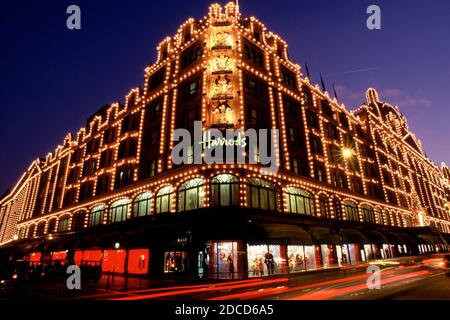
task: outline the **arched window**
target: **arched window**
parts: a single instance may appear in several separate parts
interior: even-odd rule
[[[66,217],[62,217],[59,219],[58,228],[58,232],[67,232],[69,230],[69,226],[70,216],[64,216]]]
[[[274,211],[278,209],[278,197],[279,195],[273,183],[265,180],[254,178],[248,179],[247,192],[247,199],[249,207],[261,209],[266,210],[270,210]]]
[[[408,228],[412,227],[413,225],[412,220],[410,216],[405,215],[403,216],[404,218],[404,226]]]
[[[141,217],[149,215],[152,213],[152,203],[153,201],[152,196],[150,192],[145,192],[136,197],[135,202],[134,200],[133,213],[134,217]]]
[[[89,226],[91,227],[93,226],[100,225],[102,222],[105,209],[106,208],[102,205],[101,205],[94,207],[91,211],[89,222]]]
[[[81,211],[83,212],[78,212],[74,214],[72,221],[72,230],[74,231],[78,231],[83,229],[84,228],[85,212]]]
[[[335,214],[335,218],[338,219],[343,219],[342,209],[341,202],[339,198],[335,197],[333,200],[333,206]]]
[[[385,211],[385,225],[392,225],[392,223],[391,212],[389,211]]]
[[[211,181],[211,204],[213,207],[226,206],[238,206],[239,202],[239,182],[237,177],[233,175],[227,174],[221,174],[214,177]]]
[[[168,186],[161,188],[157,194],[156,199],[156,213],[163,213],[170,212],[173,199],[173,188],[169,186]]]
[[[372,207],[368,205],[365,204],[361,206],[361,207],[363,219],[364,222],[369,223],[375,223],[374,211]]]
[[[345,211],[347,216],[347,220],[354,221],[358,221],[358,214],[357,207],[355,203],[350,201],[345,201],[344,204]]]
[[[122,199],[117,201],[116,201],[111,205],[110,210],[110,222],[113,223],[121,222],[126,220],[127,218],[127,214],[130,200],[126,199]]]
[[[45,228],[46,222],[44,221],[41,222],[40,221],[36,229],[36,236],[43,236],[45,232]]]
[[[328,206],[328,200],[325,196],[321,196],[319,199],[319,201],[320,213],[321,217],[326,218],[330,218],[330,216]]]
[[[290,187],[286,189],[287,199],[287,208],[288,212],[293,213],[309,215],[312,215],[314,211],[313,208],[313,202],[310,193],[302,189],[294,187]]]
[[[49,221],[48,226],[48,232],[46,233],[50,234],[55,232],[56,224],[57,220],[55,219],[53,219]]]
[[[375,211],[375,215],[376,223],[381,224],[383,224],[384,223],[383,218],[383,216],[380,208],[376,208]]]
[[[195,178],[187,181],[181,185],[179,189],[178,196],[178,212],[192,210],[200,208],[204,206],[205,194],[205,183],[203,179],[199,178]]]
[[[36,228],[36,224],[35,226],[34,224],[30,226],[28,230],[28,238],[32,238],[34,235],[35,230]]]

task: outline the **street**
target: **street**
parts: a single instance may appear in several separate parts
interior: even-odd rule
[[[260,299],[269,300],[275,299],[288,300],[318,300],[335,299],[339,300],[382,299],[428,299],[433,300],[450,299],[450,279],[442,268],[442,256],[437,256],[429,258],[403,258],[396,261],[379,261],[376,265],[380,267],[380,289],[369,289],[367,283],[369,275],[366,268],[351,268],[319,273],[293,275],[270,278],[260,278],[211,284],[187,286],[180,286],[131,291],[126,293],[112,293],[87,296],[83,298],[122,300],[141,300],[145,299],[236,300]]]
[[[412,257],[389,260],[377,260],[368,265],[356,266],[331,270],[322,270],[310,273],[283,275],[271,277],[236,280],[226,280],[221,282],[184,285],[172,285],[160,286],[147,284],[147,287],[138,289],[132,285],[125,287],[120,283],[120,277],[116,281],[116,285],[106,288],[101,284],[93,282],[84,283],[83,290],[67,290],[64,279],[30,285],[0,289],[0,299],[12,299],[16,300],[27,299],[127,300],[234,300],[377,300],[381,299],[432,300],[450,300],[450,279],[443,267],[442,254],[428,257]],[[366,269],[370,267],[379,267],[379,272],[369,274]],[[372,290],[367,286],[371,284]]]

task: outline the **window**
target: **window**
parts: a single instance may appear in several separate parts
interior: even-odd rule
[[[180,94],[181,94],[182,102],[186,102],[185,101],[190,99],[196,95],[200,90],[200,79],[198,76],[197,78],[189,80],[185,82],[181,85]]]
[[[331,118],[333,118],[333,112],[331,107],[328,101],[326,100],[322,100],[321,104],[322,106],[322,113]]]
[[[187,262],[187,256],[186,252],[183,252],[179,251],[177,252],[165,252],[165,259],[164,272],[167,273],[174,273],[181,272],[185,271],[185,269]]]
[[[136,197],[133,210],[134,217],[141,217],[146,216],[151,214],[152,208],[152,204],[153,200],[150,192],[145,192]]]
[[[93,194],[93,182],[86,182],[81,184],[80,189],[79,197],[79,201],[82,201],[91,198]]]
[[[50,234],[55,232],[56,224],[57,220],[55,219],[53,219],[49,221],[48,225],[48,229],[47,233]]]
[[[110,185],[110,177],[108,174],[104,174],[104,175],[99,176],[97,180],[96,193],[96,195],[100,195],[105,193],[109,191]]]
[[[281,66],[280,69],[280,76],[283,83],[288,86],[295,89],[297,86],[296,77],[294,73],[283,66]]]
[[[127,115],[123,120],[122,123],[121,130],[121,134],[123,134],[127,132],[134,131],[138,130],[139,126],[140,114],[139,112],[135,112],[137,113]]]
[[[195,43],[185,50],[182,54],[180,60],[181,58],[181,70],[182,70],[193,64],[193,63],[197,61],[201,58],[202,54],[202,44],[200,43]],[[190,34],[189,32],[189,36],[190,38]]]
[[[110,222],[113,223],[125,221],[127,219],[127,215],[129,204],[129,200],[127,199],[122,199],[115,202],[111,205],[110,212]]]
[[[297,101],[294,100],[288,96],[283,96],[283,103],[286,110],[287,114],[291,115],[294,117],[298,117],[299,115],[300,107]]]
[[[247,125],[250,127],[256,127],[258,124],[258,114],[256,109],[249,107],[247,109]]]
[[[339,188],[343,189],[347,188],[347,185],[345,177],[343,172],[339,171],[335,171],[333,175],[333,180],[334,186]]]
[[[165,75],[165,67],[162,68],[154,73],[149,79],[148,82],[148,91],[150,91],[154,90],[163,84]]]
[[[91,227],[93,226],[100,225],[101,224],[103,220],[103,216],[105,209],[103,205],[101,205],[93,208],[91,211],[89,222],[89,226]]]
[[[112,127],[107,129],[103,135],[103,144],[107,144],[115,141],[116,139],[116,127]]]
[[[296,158],[292,158],[292,172],[296,174],[299,174],[299,160]]]
[[[245,91],[259,100],[267,101],[268,95],[268,93],[267,84],[248,74],[245,74],[244,79],[244,81]]]
[[[65,232],[69,230],[69,224],[70,218],[69,216],[65,216],[67,217],[60,218],[58,226],[58,232]]]
[[[81,160],[83,153],[83,149],[77,149],[72,155],[71,160],[71,164],[73,163],[77,163]]]
[[[244,57],[249,60],[254,64],[259,67],[263,68],[264,66],[264,61],[263,57],[264,55],[262,50],[257,47],[246,40],[244,40]]]
[[[112,149],[108,149],[101,153],[100,160],[100,165],[99,163],[100,168],[103,168],[111,166],[113,158],[113,151]]]
[[[153,120],[161,115],[162,107],[162,98],[158,98],[157,100],[154,100],[147,104],[146,107],[145,118],[145,123],[149,123]]]
[[[323,165],[318,163],[315,163],[314,166],[314,171],[315,179],[321,182],[326,182],[326,176],[325,169]]]
[[[312,105],[312,103],[313,101],[311,92],[309,88],[305,86],[303,86],[302,89],[304,95],[303,97],[306,105]]]
[[[72,220],[72,230],[77,231],[82,230],[84,227],[85,213],[83,212],[77,212],[79,213],[75,213]]]
[[[331,139],[335,140],[339,140],[339,137],[337,129],[335,125],[330,123],[328,123],[325,127],[326,136]]]
[[[325,218],[329,218],[329,216],[328,203],[327,198],[322,196],[322,197],[319,198],[319,202],[320,212],[321,217]]]
[[[239,202],[239,183],[237,177],[229,174],[221,174],[214,177],[211,181],[211,204],[213,207],[226,206],[238,206]]]
[[[319,121],[318,117],[316,113],[310,110],[307,110],[307,122],[308,126],[312,128],[319,129]]]
[[[41,222],[37,225],[36,232],[36,236],[43,236],[45,231],[45,227],[46,223],[45,222]]]
[[[91,139],[91,140],[87,142],[86,147],[86,154],[91,154],[97,152],[99,148],[100,142],[100,140],[98,139]]]
[[[345,113],[343,112],[342,111],[339,115],[339,117],[341,125],[345,127],[345,128],[349,128],[349,124],[348,119]]]
[[[289,127],[289,137],[291,142],[295,142],[296,138],[294,137],[296,136],[295,133],[295,129],[291,127]]]
[[[126,168],[121,168],[117,170],[116,175],[115,187],[116,189],[127,185],[131,183],[132,181],[132,173],[133,171],[131,167],[124,167]]]
[[[31,225],[28,231],[28,238],[30,238],[34,237],[35,229],[36,229],[36,225],[32,225],[32,227]]]
[[[248,179],[247,192],[247,199],[249,207],[261,209],[266,210],[270,210],[274,211],[278,209],[278,197],[279,195],[273,183],[261,179],[251,178]]]
[[[345,211],[347,218],[347,220],[354,221],[359,221],[358,216],[358,212],[357,207],[355,203],[350,201],[345,201],[344,204]]]
[[[205,194],[205,185],[204,180],[200,178],[195,178],[197,179],[192,179],[182,184],[179,190],[178,195],[178,212],[192,210],[200,208],[204,206]]]
[[[369,223],[375,223],[375,218],[374,211],[372,207],[367,205],[362,205],[361,207],[363,219],[364,222]]]
[[[319,137],[312,135],[310,137],[310,142],[311,152],[315,154],[322,155],[323,155],[322,143],[321,142]]]
[[[173,188],[168,186],[159,190],[156,197],[156,213],[163,213],[170,212],[173,199]]]
[[[308,215],[312,215],[314,211],[313,206],[313,202],[310,193],[304,190],[294,187],[290,187],[286,189],[287,199],[287,208],[288,212],[293,213]]]
[[[89,176],[95,173],[96,167],[96,159],[90,159],[84,163],[83,170],[83,176]]]

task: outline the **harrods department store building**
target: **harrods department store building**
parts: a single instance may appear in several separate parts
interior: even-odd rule
[[[215,278],[258,276],[268,273],[265,254],[270,251],[274,258],[274,273],[296,272],[347,264],[355,264],[370,260],[448,250],[450,241],[450,172],[444,163],[440,169],[426,157],[419,140],[409,130],[406,120],[397,107],[383,101],[375,89],[367,89],[365,103],[351,112],[302,74],[299,66],[289,60],[286,43],[256,19],[243,17],[234,3],[223,6],[216,4],[210,6],[208,15],[201,20],[190,19],[180,26],[175,36],[166,38],[159,44],[157,62],[146,68],[143,85],[130,91],[123,102],[105,106],[96,112],[75,136],[68,134],[62,144],[44,158],[35,160],[12,189],[0,199],[0,256],[4,259],[24,259],[33,264],[59,262],[101,265],[102,270],[152,277],[180,275]],[[176,128],[194,131],[194,121],[201,121],[203,129],[279,129],[279,153],[275,154],[279,170],[275,173],[264,173],[262,164],[196,164],[191,161],[176,166],[171,156],[176,143],[172,137]]]

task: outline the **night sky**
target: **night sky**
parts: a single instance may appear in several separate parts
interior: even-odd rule
[[[210,1],[162,1],[126,0],[64,1],[0,0],[0,105],[1,111],[0,140],[0,193],[12,186],[33,160],[55,150],[68,132],[76,133],[85,124],[88,117],[105,104],[123,100],[131,88],[143,85],[144,68],[155,61],[156,46],[166,36],[175,34],[180,24],[190,17],[201,18],[206,15]],[[240,0],[240,9],[245,16],[255,16],[287,41],[291,59],[303,65],[307,60],[314,82],[319,84],[319,73],[323,74],[328,90],[335,84],[341,101],[351,110],[364,102],[364,93],[368,86],[378,88],[381,99],[399,106],[402,113],[406,115],[411,129],[418,136],[431,160],[437,163],[445,161],[450,165],[450,35],[450,1],[386,0],[330,0],[326,1],[280,0],[274,1]],[[382,30],[372,32],[366,28],[366,8],[371,4],[380,5],[382,15]],[[82,13],[82,30],[71,31],[66,28],[66,8],[73,3],[79,5]]]

